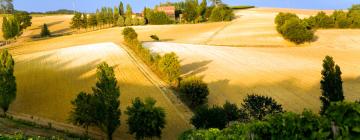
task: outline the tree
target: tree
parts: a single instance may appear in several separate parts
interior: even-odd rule
[[[222,5],[223,6],[218,6],[213,9],[211,14],[210,17],[210,21],[216,22],[221,21],[231,21],[234,17],[234,15],[233,10],[229,7]]]
[[[114,9],[113,20],[113,24],[116,25],[119,17],[120,17],[119,10],[119,9],[115,7]]]
[[[315,17],[316,23],[316,27],[319,28],[329,28],[334,27],[334,20],[324,12],[322,12],[322,11],[318,13]]]
[[[265,96],[252,94],[254,95],[249,95],[243,100],[242,107],[243,111],[248,115],[251,120],[263,120],[266,115],[273,114],[282,113],[283,111],[282,106],[276,102],[273,98]]]
[[[87,14],[83,13],[82,15],[81,22],[81,28],[87,29],[88,27],[88,22],[87,24],[88,18]]]
[[[186,4],[183,14],[184,19],[188,22],[194,22],[194,21],[197,17],[197,10],[196,12],[197,7],[196,7],[197,5],[194,0],[189,0],[185,1],[185,6]]]
[[[90,94],[88,94],[84,92],[80,92],[77,96],[75,100],[71,101],[71,103],[73,106],[73,108],[71,112],[70,113],[69,120],[72,124],[80,126],[86,129],[86,135],[88,135],[88,127],[92,125],[95,125],[96,120],[94,120],[94,97]]]
[[[164,75],[168,81],[169,82],[173,82],[179,78],[180,74],[180,62],[178,56],[173,52],[171,53],[166,53],[159,61],[158,65],[160,69],[160,70]]]
[[[338,28],[349,28],[351,25],[351,21],[348,17],[347,13],[346,13],[342,11],[334,11],[331,17],[332,17],[335,23],[335,25],[334,26]]]
[[[21,35],[21,32],[20,25],[16,18],[13,17],[15,16],[10,16],[8,17],[3,17],[3,22],[2,27],[3,35],[4,39],[9,40],[7,39],[11,39]]]
[[[89,27],[92,27],[94,29],[95,26],[96,28],[97,24],[96,15],[94,14],[90,14],[89,19],[88,17],[88,22],[87,22]]]
[[[132,12],[133,14],[132,9],[132,8],[130,4],[127,4],[126,7],[126,11],[125,15],[126,13],[126,18],[132,18]]]
[[[16,80],[14,74],[14,61],[10,53],[5,49],[4,48],[0,54],[0,79],[0,106],[2,109],[5,115],[8,110],[11,103],[15,100],[16,96],[16,90],[17,92],[16,85]]]
[[[321,86],[322,94],[320,97],[320,99],[322,103],[320,114],[324,114],[327,109],[330,105],[331,102],[343,101],[344,99],[342,83],[343,83],[341,76],[342,73],[339,66],[334,64],[335,63],[332,57],[328,56],[327,55],[323,61],[323,69],[321,72],[322,76],[322,80],[320,82]]]
[[[118,18],[117,25],[121,27],[125,26],[125,22],[123,16],[121,16]]]
[[[126,18],[125,21],[125,26],[132,26],[132,18],[130,17],[128,18]]]
[[[202,106],[197,108],[194,115],[191,119],[191,124],[192,124],[198,129],[216,128],[221,129],[225,128],[226,124],[227,124],[226,113],[223,108],[216,106],[211,107],[213,108],[209,108],[206,106]]]
[[[42,27],[40,35],[42,37],[47,37],[51,36],[51,34],[48,28],[47,24],[44,24]]]
[[[197,10],[198,16],[200,16],[204,19],[205,19],[205,15],[207,6],[207,1],[206,0],[202,0],[201,4],[198,6]]]
[[[94,103],[95,110],[95,114],[94,116],[96,121],[96,125],[104,132],[107,134],[107,138],[110,140],[112,139],[112,135],[116,129],[120,126],[120,117],[121,113],[119,108],[120,104],[119,98],[120,96],[120,92],[114,72],[113,68],[111,67],[106,63],[103,63],[98,66],[97,73],[97,79],[96,86],[92,88],[93,93],[95,100],[95,105]]]
[[[190,105],[193,107],[197,107],[195,106],[201,105],[205,103],[209,94],[209,90],[207,84],[203,82],[200,78],[194,77],[189,77],[191,78],[187,78],[181,81],[179,86],[179,90],[183,95],[183,96],[189,100],[190,100]]]
[[[120,2],[119,7],[119,13],[121,16],[125,16],[124,13],[124,7],[122,2]]]
[[[149,24],[155,25],[170,24],[172,22],[170,18],[167,16],[165,12],[161,11],[149,11],[147,14],[147,16]]]
[[[280,12],[275,18],[275,23],[277,26],[277,30],[279,33],[283,33],[281,32],[281,28],[285,23],[286,21],[293,18],[300,19],[296,14],[290,13],[286,13]]]
[[[127,107],[127,110],[124,112],[129,116],[127,122],[129,126],[129,133],[131,134],[135,134],[136,139],[140,139],[156,137],[161,138],[162,129],[164,128],[166,123],[165,118],[165,112],[163,108],[155,106],[156,102],[153,98],[146,98],[144,103],[139,97],[132,101],[132,106]]]
[[[19,22],[20,26],[20,30],[23,30],[30,26],[31,26],[32,22],[31,23],[32,16],[27,12],[20,11],[16,11],[14,15],[15,19]]]
[[[235,121],[240,119],[240,113],[239,109],[236,104],[233,104],[227,101],[226,102],[223,106],[223,108],[226,114],[227,122],[228,123],[232,121]]]
[[[280,27],[280,33],[282,33],[282,36],[286,39],[297,44],[301,44],[308,41],[312,41],[314,37],[314,32],[311,30],[307,28],[306,22],[301,21],[300,19],[292,18],[288,20],[286,20],[284,25]]]
[[[139,19],[136,17],[132,19],[132,25],[136,26],[139,25]]]
[[[71,24],[71,28],[76,29],[80,30],[79,29],[81,28],[82,24],[82,14],[77,12],[77,14],[76,12],[72,19]]]

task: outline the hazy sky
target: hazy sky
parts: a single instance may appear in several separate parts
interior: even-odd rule
[[[75,5],[76,9],[85,12],[94,12],[98,8],[105,6],[114,6],[119,4],[120,0],[18,0],[14,0],[14,4],[16,9],[30,11],[34,11],[41,12],[60,9],[73,9],[74,1],[75,1]],[[360,0],[223,0],[223,2],[232,5],[254,5],[260,7],[276,7],[291,8],[314,9],[345,9],[349,7],[353,4],[360,3]],[[134,12],[139,12],[144,6],[151,7],[161,2],[172,1],[182,1],[180,0],[122,0],[124,4],[129,3],[132,5]]]

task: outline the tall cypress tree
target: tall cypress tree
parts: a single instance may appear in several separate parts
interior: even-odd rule
[[[5,113],[7,112],[11,103],[15,100],[16,96],[16,80],[14,74],[14,61],[10,53],[5,49],[1,51],[0,58],[0,106],[2,109],[4,113],[4,115],[6,115]]]
[[[5,16],[3,17],[2,30],[4,39],[6,39],[6,40],[10,38],[10,26],[8,21],[6,17]]]
[[[320,98],[322,105],[321,109],[320,114],[324,114],[326,110],[330,105],[331,102],[343,101],[344,99],[342,84],[343,82],[341,76],[342,73],[339,66],[335,64],[332,57],[328,56],[327,55],[323,61],[323,69],[321,73],[322,75],[322,80],[320,81],[322,93],[322,95]]]
[[[122,2],[120,2],[119,7],[119,14],[122,16],[124,16],[124,6]]]

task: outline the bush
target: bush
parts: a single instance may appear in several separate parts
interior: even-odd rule
[[[146,20],[144,18],[140,18],[139,21],[139,25],[145,25],[146,24]]]
[[[299,18],[296,14],[288,13],[284,13],[280,12],[275,18],[275,24],[277,25],[277,29],[280,34],[281,32],[280,28],[284,25],[287,20],[294,18],[299,19]]]
[[[209,94],[209,90],[207,84],[203,82],[200,78],[194,77],[189,77],[191,78],[187,78],[181,81],[179,87],[180,92],[183,94],[184,98],[188,99],[190,101],[190,105],[193,107],[204,104],[206,101]]]
[[[198,129],[200,128],[204,129],[211,128],[216,128],[221,129],[225,128],[225,127],[227,123],[226,114],[223,108],[216,106],[211,107],[213,108],[209,108],[205,106],[204,106],[197,108],[194,115],[191,119],[191,124],[192,124]]]
[[[117,23],[117,25],[121,27],[125,26],[125,22],[123,16],[119,16]]]
[[[159,69],[166,78],[170,83],[175,81],[176,80],[180,77],[180,62],[178,57],[175,53],[171,52],[173,53],[168,53],[166,54],[162,57],[161,58],[158,63],[158,67]]]
[[[282,106],[275,101],[275,100],[270,97],[258,95],[248,95],[243,101],[242,106],[242,110],[248,115],[251,120],[262,120],[264,119],[266,115],[272,114],[283,113]]]
[[[329,28],[334,27],[334,20],[329,16],[325,14],[327,13],[320,11],[322,12],[320,12],[315,16],[316,26],[318,28]]]
[[[213,9],[211,14],[210,17],[210,21],[216,22],[219,21],[232,21],[230,20],[234,19],[234,14],[232,9],[226,6],[221,5],[223,6],[218,6]]]
[[[153,12],[155,11],[151,11],[150,13],[149,11],[148,20],[149,24],[155,25],[170,24],[172,23],[171,19],[165,14],[167,13],[160,11],[162,12],[157,11]]]
[[[332,17],[335,23],[334,26],[338,28],[349,28],[351,25],[351,20],[347,17],[347,13],[346,13],[342,11],[334,11],[331,17]]]
[[[156,35],[151,35],[150,37],[155,41],[159,41],[160,40],[158,36]]]
[[[132,26],[132,18],[129,18],[129,17],[125,19],[125,26]]]
[[[139,25],[139,19],[137,18],[133,18],[132,21],[132,25],[136,26]]]
[[[354,28],[360,28],[360,10],[358,11],[354,11],[350,13],[349,14],[349,18],[351,22],[351,26],[349,27]]]
[[[313,31],[308,29],[306,23],[307,22],[302,22],[301,20],[294,18],[287,20],[284,25],[279,28],[281,29],[279,29],[285,39],[287,39],[297,44],[301,44],[305,42],[313,40],[314,36],[314,32]]]
[[[42,27],[40,35],[42,37],[47,37],[51,36],[51,34],[48,28],[47,24],[44,24]]]
[[[125,29],[124,27],[122,34],[124,37],[125,42],[131,44],[135,41],[137,41],[137,36],[138,36],[134,29],[130,27],[126,27]]]

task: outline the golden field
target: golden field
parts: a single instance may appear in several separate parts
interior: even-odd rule
[[[162,43],[146,43],[147,46],[160,53],[173,51],[180,55],[183,75],[195,74],[203,77],[210,87],[209,104],[222,104],[227,100],[239,104],[246,95],[252,93],[268,95],[275,98],[286,110],[297,111],[308,108],[318,112],[320,104],[320,75],[322,60],[326,55],[332,55],[343,71],[344,87],[345,95],[347,100],[360,99],[360,67],[358,63],[360,56],[360,30],[319,30],[315,33],[319,38],[314,42],[297,46],[285,40],[275,30],[274,18],[279,11],[290,11],[299,13],[303,18],[318,11],[286,9],[257,8],[236,11],[237,19],[231,22],[173,25],[157,25],[137,26],[133,27],[138,32],[140,41],[151,41],[150,35],[155,34],[160,37]],[[42,39],[36,38],[43,23],[48,23],[50,31],[56,34],[65,34],[73,32],[69,27],[71,16],[65,15],[56,15],[54,16],[34,16],[32,26],[27,29],[17,42],[7,46],[15,59],[15,74],[18,86],[17,99],[11,106],[10,111],[42,117],[61,122],[65,122],[71,109],[70,101],[74,99],[80,91],[89,91],[96,81],[95,77],[96,65],[104,61],[114,66],[121,91],[120,103],[122,112],[131,102],[131,98],[152,96],[157,100],[159,105],[165,108],[167,115],[167,125],[163,133],[163,139],[173,139],[183,131],[191,127],[188,121],[182,118],[184,111],[168,99],[145,75],[122,47],[122,37],[121,32],[123,28],[119,27]],[[127,133],[126,115],[122,114],[121,119],[121,126],[114,136],[120,139],[128,139],[133,138]],[[237,47],[221,47],[223,46],[239,46]]]

